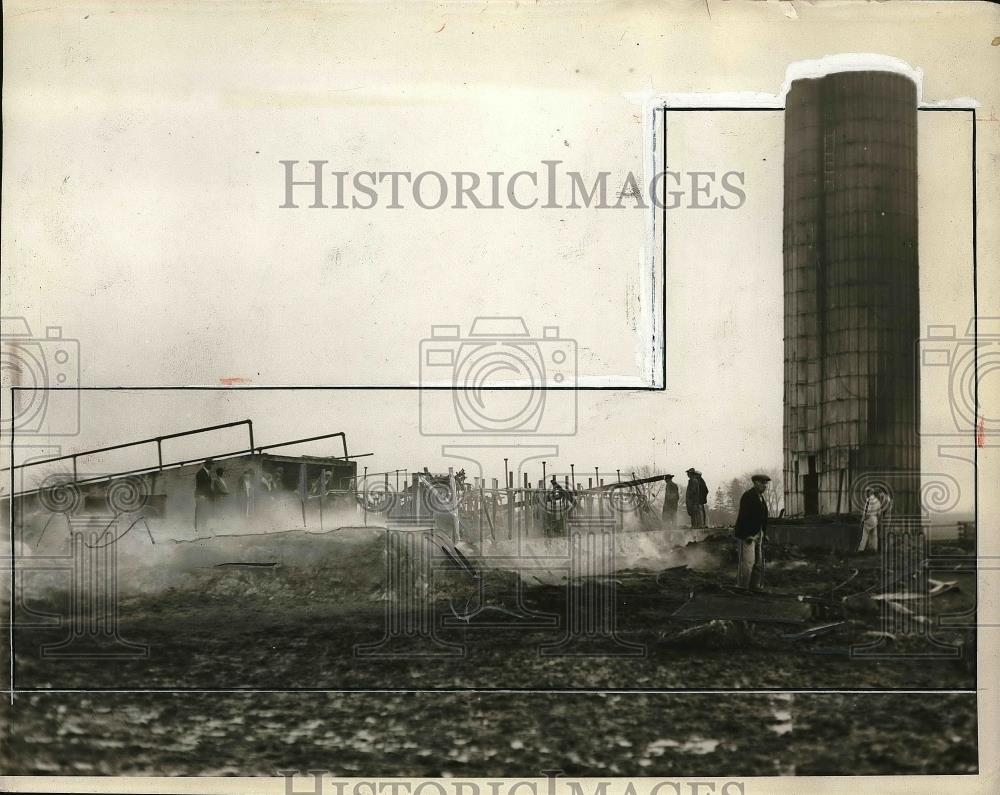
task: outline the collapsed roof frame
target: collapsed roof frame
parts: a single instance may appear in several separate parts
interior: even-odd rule
[[[343,456],[322,456],[316,458],[346,460],[373,455],[369,453],[349,455],[344,431],[295,439],[262,446],[255,446],[252,420],[247,419],[202,427],[99,448],[95,448],[70,454],[18,464],[2,468],[0,472],[10,472],[12,478],[15,471],[63,461],[70,461],[72,465],[72,479],[67,478],[67,483],[84,484],[172,469],[203,461],[207,459],[220,460],[246,455],[261,454],[267,450],[326,439],[340,438],[343,451]],[[163,462],[162,441],[246,425],[249,445],[243,449],[177,461]],[[112,473],[104,473],[91,477],[79,478],[77,460],[88,456],[156,443],[157,465]],[[42,491],[42,487],[17,491],[12,490],[11,497],[20,497]]]

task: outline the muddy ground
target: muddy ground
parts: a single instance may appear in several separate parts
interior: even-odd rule
[[[803,625],[672,619],[672,614],[693,594],[733,594],[734,557],[729,542],[709,539],[699,568],[630,568],[594,591],[615,607],[614,633],[567,634],[567,603],[579,604],[580,590],[527,580],[519,590],[516,576],[485,573],[479,581],[459,570],[442,573],[427,592],[431,606],[424,631],[387,641],[385,583],[351,575],[352,568],[381,566],[376,548],[357,550],[350,560],[305,570],[279,566],[213,567],[180,588],[120,596],[120,638],[132,645],[109,647],[140,655],[130,660],[52,656],[52,646],[67,638],[66,628],[33,626],[39,613],[67,614],[67,595],[51,592],[29,604],[35,615],[18,613],[15,644],[15,704],[4,704],[0,766],[6,773],[273,775],[279,769],[326,769],[341,775],[539,775],[542,770],[562,769],[569,775],[704,775],[969,773],[978,767],[975,693],[829,693],[801,691],[974,690],[974,636],[966,630],[935,626],[974,608],[975,574],[959,569],[932,575],[958,586],[934,598],[899,603],[928,620],[919,622],[870,598],[882,591],[882,573],[874,560],[773,548],[766,586],[771,595],[809,605],[810,619]],[[792,640],[785,635],[836,621],[843,623],[817,638]],[[400,627],[420,630],[419,614],[406,613]],[[775,689],[794,693],[703,692]],[[556,626],[536,626],[553,615]]]

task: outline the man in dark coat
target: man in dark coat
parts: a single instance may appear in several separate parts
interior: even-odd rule
[[[673,482],[673,474],[668,474],[664,476],[665,483],[662,516],[664,525],[666,530],[672,530],[676,529],[677,513],[679,502],[679,488],[677,484]]]
[[[700,485],[697,476],[697,471],[693,468],[689,468],[686,472],[688,479],[685,494],[685,506],[691,522],[691,526],[693,529],[702,527],[701,516],[700,493]]]
[[[766,474],[756,474],[751,477],[753,485],[741,497],[734,533],[737,539],[738,561],[737,586],[757,591],[763,590],[763,578],[765,565],[763,547],[767,526],[768,510],[764,495],[770,479]]]
[[[707,516],[707,506],[709,494],[709,489],[700,471],[696,471],[695,475],[697,479],[699,492],[698,499],[701,511],[701,527],[708,527]]]

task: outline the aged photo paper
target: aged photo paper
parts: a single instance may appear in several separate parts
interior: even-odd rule
[[[1000,6],[984,2],[844,2],[680,0],[500,2],[15,0],[4,3],[0,443],[0,789],[15,792],[334,793],[338,795],[742,795],[752,793],[997,791],[998,455],[1000,448]]]

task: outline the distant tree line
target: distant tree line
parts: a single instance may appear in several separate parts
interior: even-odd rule
[[[745,473],[741,476],[717,487],[709,505],[709,523],[713,526],[726,526],[734,524],[742,495],[751,485],[750,476],[760,473],[768,475],[771,479],[765,498],[771,516],[778,516],[783,506],[783,472],[776,468],[766,468]]]
[[[741,496],[751,485],[751,476],[758,473],[768,475],[771,479],[765,498],[771,516],[778,516],[783,506],[783,471],[779,468],[762,468],[742,475],[716,487],[713,495],[709,501],[709,514],[708,518],[710,526],[728,526],[734,524]],[[662,481],[641,485],[633,491],[642,496],[646,505],[655,506],[656,512],[661,510],[664,487]],[[661,470],[656,470],[651,466],[645,464],[632,467],[621,471],[622,480],[639,479],[659,474]],[[684,499],[687,477],[683,472],[673,478],[680,491],[680,516],[685,516]],[[710,472],[706,472],[705,479],[710,481]],[[614,476],[605,482],[612,483]]]

